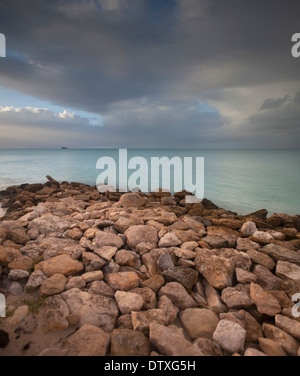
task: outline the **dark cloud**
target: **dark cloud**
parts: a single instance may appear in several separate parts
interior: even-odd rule
[[[283,92],[287,86],[300,83],[299,61],[291,56],[291,36],[298,31],[300,14],[298,0],[178,0],[51,0],[0,0],[0,31],[7,36],[8,58],[0,60],[0,85],[10,88],[57,105],[102,115],[104,120],[101,139],[111,145],[139,143],[150,147],[158,144],[165,147],[175,145],[236,145],[237,126],[244,130],[245,124],[251,129],[249,119],[269,133],[264,139],[268,145],[270,138],[277,137],[274,129],[268,125],[273,121],[274,110],[284,110],[294,95],[294,90]],[[260,105],[262,113],[255,114],[259,106],[255,101],[262,93],[261,87],[278,86],[278,99],[271,99],[272,89],[268,89]],[[214,112],[186,110],[207,98],[215,108]],[[238,98],[234,104],[240,113],[237,117],[231,107],[232,97],[251,88],[251,93],[243,98],[244,104]],[[296,120],[290,114],[283,122],[286,129],[295,129]],[[253,102],[252,114],[244,110],[247,102]],[[88,126],[82,118],[80,127]]]

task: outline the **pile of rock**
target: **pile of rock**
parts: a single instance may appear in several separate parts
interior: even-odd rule
[[[185,192],[172,195],[165,193],[140,194],[136,193],[113,193],[101,194],[93,187],[76,183],[59,183],[50,178],[48,183],[9,188],[0,194],[8,211],[0,223],[0,292],[6,295],[8,317],[0,321],[0,337],[6,340],[0,355],[109,355],[222,356],[226,355],[265,356],[299,356],[300,323],[292,298],[300,292],[300,217],[277,214],[268,218],[265,210],[243,216],[219,208],[207,200],[194,204],[185,204]]]

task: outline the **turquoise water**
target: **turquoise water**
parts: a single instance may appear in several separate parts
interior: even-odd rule
[[[170,158],[175,156],[186,157],[205,157],[205,196],[220,206],[237,212],[241,214],[245,214],[265,207],[271,214],[277,212],[292,214],[300,214],[300,150],[169,150],[128,150],[128,160],[134,156],[141,156],[149,160],[152,156],[159,157],[166,156]],[[74,181],[95,185],[99,172],[96,168],[97,159],[104,156],[111,156],[118,160],[118,150],[0,150],[0,190],[12,185],[27,183],[45,182],[48,174],[60,181]]]

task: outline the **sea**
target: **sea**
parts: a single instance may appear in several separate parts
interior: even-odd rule
[[[204,196],[218,206],[244,215],[263,208],[267,209],[270,215],[274,213],[286,213],[292,215],[300,215],[300,149],[294,150],[269,150],[260,150],[178,149],[127,149],[128,161],[135,156],[146,158],[150,165],[152,157],[166,157],[170,159],[174,157],[185,158],[204,158]],[[100,172],[96,167],[99,158],[108,157],[113,158],[118,164],[119,150],[115,149],[57,149],[0,149],[0,191],[12,185],[18,185],[26,183],[43,183],[47,181],[46,175],[50,175],[58,181],[78,182],[95,185]],[[175,182],[171,181],[171,191]],[[192,174],[196,174],[196,168],[194,168]],[[171,180],[176,176],[171,173]],[[129,175],[134,170],[128,170]],[[195,183],[195,175],[192,179]]]

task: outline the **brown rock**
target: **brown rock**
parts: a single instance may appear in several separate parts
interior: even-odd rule
[[[281,307],[277,299],[276,299],[270,294],[265,291],[264,290],[261,286],[257,285],[258,284],[251,283],[250,288],[250,294],[251,298],[255,303],[259,312],[267,315],[273,317],[277,314],[281,312]]]
[[[227,306],[230,309],[236,309],[247,308],[251,307],[254,303],[250,298],[249,295],[244,292],[240,291],[235,290],[237,289],[231,288],[227,288],[222,291],[222,295],[221,297],[223,301]]]
[[[68,339],[69,344],[77,356],[106,356],[107,354],[110,341],[110,335],[103,331],[102,329],[95,326],[86,324],[82,326],[79,330]]]
[[[218,317],[211,310],[194,308],[181,312],[180,317],[181,322],[184,328],[191,339],[203,338],[212,339],[214,331],[215,331],[219,321]]]
[[[15,259],[10,263],[8,265],[9,268],[12,269],[28,270],[32,268],[33,262],[33,261],[30,257],[26,256],[22,256]]]
[[[280,344],[272,340],[265,338],[259,338],[259,344],[261,348],[268,356],[275,357],[286,357],[287,355]]]
[[[149,279],[144,281],[141,281],[141,286],[144,287],[148,287],[154,291],[156,293],[162,288],[165,283],[165,281],[163,277],[161,275],[157,274],[156,274]]]
[[[156,347],[160,353],[166,356],[203,356],[203,354],[197,345],[198,344],[193,345],[186,339],[182,330],[174,326],[168,327],[154,323],[150,327],[150,341],[152,345]]]
[[[105,246],[109,246],[113,247],[120,248],[124,245],[124,243],[120,236],[115,235],[115,234],[103,231],[98,231],[95,236],[93,240],[93,245],[97,248],[99,248]]]
[[[267,255],[261,252],[251,249],[252,250],[248,250],[247,253],[252,260],[252,261],[269,269],[269,270],[273,270],[275,268],[276,264],[272,258],[271,258]]]
[[[138,331],[123,329],[116,329],[112,332],[111,345],[111,356],[149,356],[150,352],[150,343],[148,339],[145,335]]]
[[[49,277],[50,277],[55,274],[61,274],[65,276],[73,275],[79,273],[83,271],[83,264],[77,260],[73,260],[69,255],[63,254],[64,255],[57,256],[53,258],[46,260],[43,263],[43,272]]]
[[[197,306],[196,302],[193,299],[182,285],[176,282],[172,282],[170,283],[169,283],[165,286],[159,291],[159,295],[160,297],[164,295],[165,295],[171,300],[173,304],[179,308],[181,310],[189,308],[192,308]]]
[[[217,256],[214,251],[210,250],[200,249],[196,249],[197,257],[195,261],[197,269],[209,283],[212,286],[216,288],[221,290],[227,287],[231,287],[233,283],[233,278],[235,267],[235,261],[229,260],[224,257]]]
[[[149,334],[149,329],[151,324],[156,323],[163,325],[167,325],[167,319],[164,313],[161,309],[152,309],[150,310],[138,312],[131,312],[133,329],[136,330],[140,331],[147,335]]]
[[[13,227],[7,229],[7,235],[6,233],[7,238],[16,243],[24,245],[31,240],[28,235],[27,235],[25,230],[24,227]]]
[[[264,323],[262,327],[265,337],[274,341],[281,345],[285,352],[290,356],[296,356],[299,348],[299,344],[296,339],[282,330],[276,327],[269,324]]]
[[[121,272],[117,273],[111,274],[106,275],[105,280],[114,291],[128,291],[133,289],[139,287],[139,284],[140,280],[138,276],[135,272]]]
[[[67,280],[65,276],[61,274],[54,274],[43,283],[40,288],[40,294],[43,295],[47,295],[47,296],[59,294],[64,291]]]
[[[197,282],[198,280],[198,272],[195,270],[191,268],[187,267],[173,267],[173,268],[163,271],[162,274],[166,281],[171,282],[177,282],[181,284],[185,287],[188,292],[192,292],[191,291],[193,287]]]
[[[300,323],[297,321],[284,316],[278,315],[275,318],[276,326],[291,335],[295,338],[299,340],[300,340]]]
[[[132,207],[139,208],[143,207],[146,204],[147,200],[147,199],[140,196],[139,194],[135,193],[127,193],[123,195],[122,196],[119,202],[123,207],[128,208]]]
[[[275,290],[279,290],[282,282],[282,279],[278,278],[274,274],[270,272],[270,270],[261,265],[256,265],[253,272],[256,276],[257,278],[257,282],[255,282],[261,286],[261,287],[267,291]]]
[[[80,240],[83,235],[82,231],[78,228],[75,228],[71,230],[68,233],[68,237],[74,240]]]
[[[143,226],[142,225],[138,226],[133,226],[128,229],[125,233],[125,234],[127,241],[128,246],[134,251],[138,250],[137,249],[137,246],[141,243],[146,243],[153,244],[153,248],[157,248],[158,237],[156,228],[147,225]]]
[[[199,347],[201,351],[204,355],[205,356],[215,357],[219,357],[223,355],[223,352],[220,346],[216,343],[208,339],[204,338],[199,338],[195,340],[194,344],[195,344]]]
[[[50,332],[55,332],[67,329],[69,327],[69,323],[67,319],[69,315],[69,310],[67,304],[63,300],[60,295],[55,295],[47,298],[44,304],[44,315],[46,323],[48,328]]]

